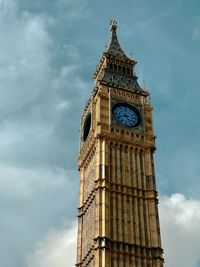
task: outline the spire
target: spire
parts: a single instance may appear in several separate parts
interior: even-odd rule
[[[112,30],[116,30],[117,28],[117,22],[115,18],[113,17],[110,22],[110,28],[111,32]]]
[[[126,57],[126,56],[119,43],[117,35],[117,22],[115,18],[112,18],[110,22],[110,27],[111,35],[109,44],[107,50],[106,48],[106,52],[107,52],[113,55],[114,56],[122,57]]]
[[[111,34],[109,44],[106,48],[100,60],[99,64],[97,64],[95,72],[93,77],[96,85],[101,84],[118,88],[121,88],[129,90],[133,90],[147,94],[147,93],[143,91],[137,81],[137,76],[135,75],[134,66],[138,63],[134,60],[126,56],[119,43],[117,36],[117,23],[115,19],[116,18],[112,18],[110,25],[110,30]]]

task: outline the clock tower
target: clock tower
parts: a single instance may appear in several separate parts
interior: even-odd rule
[[[152,119],[152,107],[149,101],[149,93],[138,84],[134,69],[137,62],[126,56],[119,44],[116,31],[118,25],[113,18],[110,24],[111,35],[109,44],[102,56],[94,74],[94,89],[82,114],[81,121],[80,152],[78,162],[78,166],[80,173],[80,200],[78,210],[77,267],[163,267],[163,252],[161,242],[158,209],[158,202],[155,177],[153,156],[155,149],[155,138]]]

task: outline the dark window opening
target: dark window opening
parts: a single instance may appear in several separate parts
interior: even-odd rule
[[[83,130],[83,141],[87,141],[86,140],[90,131],[91,123],[91,113],[89,113],[85,121],[84,127]]]

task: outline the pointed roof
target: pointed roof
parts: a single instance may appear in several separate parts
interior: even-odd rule
[[[117,23],[115,19],[113,18],[110,23],[110,27],[111,35],[109,45],[107,51],[108,52],[112,54],[113,55],[115,55],[124,57],[125,55],[125,54],[120,45],[118,39],[116,29],[117,31]]]
[[[110,22],[110,28],[111,34],[109,43],[108,47],[105,52],[110,54],[115,57],[122,59],[128,59],[129,61],[133,61],[133,60],[127,57],[124,52],[119,43],[117,35],[117,22],[115,18],[112,18]]]
[[[117,21],[113,18],[110,23],[110,29],[111,33],[110,40],[108,47],[104,51],[99,63],[97,64],[96,69],[93,76],[96,85],[99,83],[117,88],[136,91],[145,95],[149,94],[141,88],[137,81],[137,77],[135,73],[134,68],[137,62],[131,58],[127,57],[120,45],[117,36]]]

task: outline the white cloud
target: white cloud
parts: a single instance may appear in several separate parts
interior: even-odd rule
[[[77,182],[77,173],[72,171],[67,171],[60,168],[47,167],[30,169],[21,168],[8,165],[10,166],[0,166],[0,208],[1,212],[0,233],[0,248],[1,266],[7,267],[14,266],[28,266],[22,264],[23,259],[26,254],[30,252],[32,247],[36,243],[47,233],[49,229],[53,229],[63,223],[64,218],[70,221],[75,217],[77,190],[75,193],[74,188],[78,189]],[[71,232],[63,230],[60,234],[54,231],[50,232],[50,241],[54,238],[57,240],[58,249],[64,250],[65,242],[61,240],[61,236],[65,235],[67,239],[67,247],[69,244],[68,236],[71,241]],[[47,239],[44,239],[44,246],[47,242]],[[65,261],[65,257],[61,257],[61,260]],[[52,249],[49,245],[47,249]],[[44,261],[44,252],[42,255]],[[51,266],[47,264],[45,266]]]
[[[34,16],[27,12],[22,12],[24,13],[17,12],[16,2],[14,1],[3,1],[0,10],[0,31],[1,35],[0,50],[0,81],[1,85],[0,96],[0,105],[1,117],[2,113],[7,115],[18,110],[27,104],[29,104],[36,100],[46,88],[50,77],[51,69],[50,71],[51,49],[52,41],[47,30],[52,18],[50,17],[40,15]]]
[[[66,101],[63,101],[59,103],[56,105],[56,109],[61,110],[69,109],[72,105],[69,101],[65,100]]]
[[[165,261],[165,267],[175,267],[179,266],[184,267],[198,267],[198,263],[200,259],[200,255],[199,251],[200,245],[200,199],[187,199],[184,195],[180,194],[174,194],[169,197],[160,197],[160,208],[161,230],[164,251]]]
[[[69,163],[73,152],[67,153],[70,148],[72,134],[67,128],[75,129],[78,133],[79,120],[78,118],[75,127],[71,127],[75,122],[70,113],[74,116],[79,112],[80,106],[77,102],[80,102],[83,95],[87,93],[87,84],[82,81],[78,76],[79,66],[70,61],[57,66],[55,61],[57,60],[54,49],[52,49],[57,47],[53,39],[53,35],[50,31],[53,21],[51,15],[35,14],[28,12],[18,10],[17,1],[13,0],[2,0],[0,7],[0,32],[1,36],[0,49],[0,155],[1,164],[2,163],[14,165],[48,165],[55,164],[62,165],[61,161]],[[66,56],[76,61],[79,56],[76,47],[65,43]],[[73,7],[72,1],[69,8]]]
[[[74,182],[71,178],[75,173],[58,168],[45,167],[38,169],[33,169],[23,168],[12,166],[4,166],[0,165],[0,193],[1,197],[18,198],[18,199],[23,198],[33,198],[40,194],[45,194],[45,192],[56,191],[60,188],[66,187],[66,190],[72,188]]]
[[[27,266],[30,267],[66,267],[73,267],[75,264],[76,240],[77,224],[73,223],[70,228],[67,228],[59,230],[53,230],[45,236],[43,240],[42,240],[35,246],[34,250],[27,258]]]

